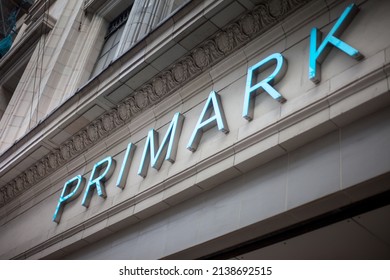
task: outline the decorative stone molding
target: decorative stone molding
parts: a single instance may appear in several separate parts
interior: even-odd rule
[[[89,148],[111,133],[116,129],[122,126],[146,109],[157,103],[185,84],[208,68],[217,63],[231,53],[244,45],[279,21],[294,10],[310,0],[270,0],[259,5],[253,10],[219,32],[212,38],[193,50],[190,55],[183,58],[166,70],[155,77],[148,83],[144,85],[133,94],[121,102],[113,109],[105,113],[93,121],[86,127],[61,144],[60,148],[50,153],[0,189],[0,208],[11,201],[16,197],[71,160],[82,153],[85,149]]]

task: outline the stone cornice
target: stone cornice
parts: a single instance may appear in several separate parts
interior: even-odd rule
[[[274,5],[271,7],[268,1],[259,5],[253,10],[245,14],[235,22],[228,25],[223,30],[218,32],[211,38],[193,50],[189,54],[145,84],[132,95],[121,102],[114,108],[96,119],[83,129],[61,144],[59,148],[41,159],[6,185],[0,189],[0,208],[46,177],[100,141],[115,130],[121,127],[145,110],[156,104],[210,67],[214,65],[230,54],[267,30],[285,17],[309,0],[282,0],[276,9]]]

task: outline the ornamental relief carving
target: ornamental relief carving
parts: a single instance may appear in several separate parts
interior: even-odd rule
[[[210,60],[209,63],[212,63],[217,60],[224,57],[224,52],[221,52],[218,48],[215,40],[210,40],[205,42],[205,50],[208,55]]]
[[[194,60],[196,65],[200,68],[204,68],[209,65],[210,61],[209,57],[209,53],[207,50],[207,49],[202,48],[198,48],[193,51],[192,56]]]
[[[88,137],[91,141],[92,142],[96,142],[94,141],[98,140],[99,136],[97,127],[95,123],[90,124],[87,128],[87,133]]]
[[[263,28],[270,26],[273,23],[277,21],[277,17],[275,17],[271,14],[269,5],[264,5],[262,4],[257,7],[254,13],[254,15],[256,19],[256,24],[260,24],[260,27]],[[275,1],[277,0],[273,0]]]
[[[24,187],[24,183],[22,178],[20,177],[19,177],[15,179],[16,184],[16,188],[17,192],[19,192],[23,191]]]
[[[193,57],[191,56],[187,56],[183,59],[182,63],[186,65],[187,65],[188,75],[188,77],[192,77],[194,76],[202,70],[197,66]],[[168,72],[171,73],[171,71]]]
[[[92,143],[92,142],[89,137],[86,129],[83,129],[80,134],[80,136],[81,136],[84,148],[85,148],[91,145]]]
[[[6,189],[6,194],[8,198],[13,198],[14,194],[15,184],[16,186],[15,182],[13,182],[7,186]]]
[[[159,77],[154,79],[153,79],[152,83],[151,90],[153,93],[149,98],[151,102],[155,102],[156,101],[167,92],[167,84],[166,79]],[[180,73],[180,69],[176,69],[173,71],[179,71]],[[178,75],[180,75],[179,72]],[[154,88],[154,92],[153,90]]]
[[[234,45],[233,47],[235,48],[242,45],[249,40],[249,38],[242,30],[242,28],[239,23],[232,23],[227,29],[227,30],[231,35],[233,38]]]
[[[6,185],[0,188],[0,208],[18,195],[38,182],[97,142],[114,130],[120,127],[142,111],[155,104],[198,75],[205,69],[215,64],[259,34],[279,21],[289,13],[310,0],[270,0],[259,5],[252,11],[244,15],[235,22],[228,25],[207,41],[192,51],[190,55],[184,57],[165,71],[159,74],[132,95],[120,102],[115,108],[101,116],[68,140],[61,144],[59,149],[53,151]]]
[[[133,116],[137,114],[140,110],[140,109],[137,104],[135,99],[134,96],[132,96],[126,100],[129,103],[130,107],[130,115]]]
[[[216,43],[217,46],[220,51],[225,54],[232,50],[233,48],[234,41],[233,40],[233,34],[230,32],[221,32],[217,34],[215,39]]]
[[[135,99],[137,107],[141,109],[146,107],[148,103],[148,99],[146,93],[142,90],[136,93],[138,94],[135,95]]]
[[[123,103],[119,105],[117,109],[118,115],[120,119],[122,122],[126,122],[130,117],[130,107],[128,103]]]
[[[187,65],[184,63],[177,63],[179,64],[175,64],[173,68],[173,74],[174,80],[178,83],[180,83],[184,81],[188,76],[188,72]],[[166,92],[166,89],[163,91]]]
[[[34,183],[34,175],[31,167],[30,169],[26,171],[26,175],[27,183],[30,184]]]
[[[81,135],[76,135],[73,139],[73,141],[76,152],[78,152],[82,151],[84,147],[83,143],[83,139],[82,139]]]
[[[245,15],[240,21],[240,25],[242,30],[244,34],[249,36],[257,32],[260,28],[261,27],[258,21],[257,22],[255,16],[251,15]]]
[[[38,163],[37,166],[37,178],[39,174],[40,178],[41,177],[45,175],[46,171],[46,166],[44,162],[42,161]]]
[[[64,161],[66,161],[71,158],[70,151],[69,142],[66,143],[62,145],[61,144],[60,150],[61,156]]]
[[[55,152],[48,154],[48,162],[51,169],[54,169],[58,167],[58,163],[57,154]]]
[[[148,84],[145,86],[143,86],[141,90],[142,94],[141,94],[145,99],[145,105],[141,107],[144,108],[148,106],[146,105],[153,103],[159,99],[159,97],[156,93],[155,94],[156,90],[152,84]]]

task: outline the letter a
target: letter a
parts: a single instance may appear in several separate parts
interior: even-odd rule
[[[153,129],[150,130],[147,137],[141,161],[138,172],[139,176],[146,177],[149,163],[151,162],[152,167],[158,170],[161,168],[164,158],[170,162],[173,163],[175,160],[178,144],[178,139],[181,132],[182,127],[184,119],[183,115],[179,113],[176,113],[173,118],[170,124],[163,140],[159,148],[158,147],[158,133]]]
[[[187,149],[193,152],[195,152],[198,146],[202,136],[204,132],[217,125],[219,130],[226,134],[229,132],[223,108],[221,105],[221,96],[214,91],[211,91],[200,116],[187,146]],[[214,115],[211,114],[214,110]]]

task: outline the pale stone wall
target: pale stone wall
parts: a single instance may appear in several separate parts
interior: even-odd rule
[[[12,97],[0,124],[4,129],[0,135],[0,153],[6,151],[15,141],[23,136],[40,122],[59,105],[63,95],[65,95],[66,89],[64,83],[60,80],[66,80],[70,73],[70,71],[63,71],[66,64],[71,71],[71,65],[68,65],[69,57],[78,35],[83,36],[77,30],[76,18],[80,15],[81,1],[60,1],[54,1],[50,8],[41,3],[45,1],[37,1],[34,6],[40,7],[29,22],[29,27],[24,30],[26,38],[30,34],[36,21],[51,21],[55,22],[54,28],[47,34],[39,34],[40,38],[38,38],[36,43],[31,46],[34,50],[21,79]],[[14,122],[15,117],[27,120],[22,122]],[[36,32],[41,33],[43,27],[38,27]]]
[[[106,14],[100,15],[85,13],[83,1],[73,1],[57,0],[52,2],[49,8],[44,1],[37,1],[32,8],[32,20],[28,19],[18,35],[14,44],[20,42],[21,38],[31,32],[31,28],[37,19],[42,17],[44,21],[54,20],[55,24],[52,30],[47,34],[40,34],[38,41],[31,47],[35,49],[24,72],[19,84],[6,108],[0,107],[2,118],[0,116],[2,130],[0,130],[0,153],[4,152],[11,147],[14,142],[25,136],[28,132],[60,106],[75,93],[77,89],[88,81],[101,48],[109,19],[105,19]],[[114,59],[116,59],[148,33],[162,20],[172,12],[174,1],[143,1],[135,0],[131,15],[121,47]],[[121,5],[121,1],[112,1],[116,10]],[[28,120],[23,122],[14,121],[15,117]],[[42,32],[40,27],[37,32]]]
[[[388,172],[390,166],[387,142],[390,138],[389,107],[322,137],[292,152],[277,158],[264,165],[214,188],[135,225],[117,232],[95,244],[90,244],[65,258],[72,259],[153,259],[162,258],[194,246],[200,246],[191,253],[178,255],[174,258],[198,258],[243,241],[263,235],[361,199],[365,190],[361,188],[347,188],[351,185],[367,180],[386,170]],[[389,188],[384,183],[381,187],[377,184],[368,191],[372,194]],[[222,236],[228,235],[236,231],[241,232],[231,237],[218,240]],[[313,205],[298,208],[314,200],[318,200]],[[378,157],[378,151],[385,152]],[[364,161],[368,164],[356,164]]]

